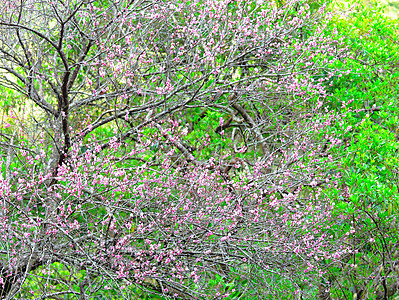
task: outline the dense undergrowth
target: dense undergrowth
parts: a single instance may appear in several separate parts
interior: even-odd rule
[[[352,56],[345,64],[345,68],[350,69],[351,73],[335,80],[331,90],[330,104],[333,109],[344,114],[340,127],[334,129],[337,134],[341,134],[345,144],[338,154],[342,156],[336,169],[342,174],[342,182],[348,189],[348,199],[337,199],[336,213],[351,216],[353,229],[352,244],[353,253],[340,265],[329,270],[332,295],[338,299],[391,299],[397,292],[398,226],[399,200],[398,196],[399,182],[398,172],[399,126],[399,104],[398,100],[399,90],[399,22],[388,18],[383,15],[381,6],[377,3],[358,5],[347,16],[335,17],[334,22],[351,50]]]

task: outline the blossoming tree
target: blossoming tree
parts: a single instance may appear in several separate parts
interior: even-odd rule
[[[279,8],[262,1],[187,0],[171,1],[30,1],[9,0],[0,7],[0,71],[4,103],[0,137],[1,154],[0,293],[2,298],[53,299],[93,299],[102,295],[130,298],[138,289],[176,299],[204,299],[252,294],[258,298],[274,294],[305,294],[313,289],[303,283],[322,276],[324,266],[346,252],[343,240],[330,237],[332,203],[322,195],[323,187],[337,184],[324,168],[333,159],[328,151],[342,141],[325,133],[334,118],[322,107],[329,83],[335,72],[328,67],[344,55],[333,35],[325,36],[322,17],[326,17],[322,8],[313,12],[304,2],[292,1]]]

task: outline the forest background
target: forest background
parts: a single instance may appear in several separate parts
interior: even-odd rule
[[[393,299],[399,295],[399,156],[399,28],[396,3],[325,3],[300,1],[269,3],[258,1],[178,1],[167,3],[160,1],[6,1],[0,10],[0,151],[1,159],[0,290],[2,299]]]

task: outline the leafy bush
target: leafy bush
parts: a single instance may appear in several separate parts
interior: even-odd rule
[[[336,197],[336,215],[347,215],[352,230],[350,246],[352,251],[341,258],[341,262],[330,269],[330,275],[326,281],[326,286],[331,289],[331,295],[340,299],[344,297],[363,299],[386,299],[393,296],[397,291],[398,262],[398,221],[399,205],[398,156],[399,110],[398,105],[399,83],[399,22],[382,15],[383,7],[375,2],[367,5],[360,3],[352,7],[352,12],[342,16],[335,16],[334,22],[347,45],[350,47],[351,55],[344,67],[351,70],[350,74],[335,78],[331,88],[330,106],[336,110],[345,113],[340,126],[332,129],[346,143],[339,153],[342,157],[337,166],[342,175],[341,182],[347,189],[347,195]]]

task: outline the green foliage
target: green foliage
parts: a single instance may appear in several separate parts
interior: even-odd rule
[[[332,107],[344,113],[344,117],[340,127],[336,131],[343,140],[351,142],[343,149],[341,166],[345,170],[344,177],[347,185],[351,187],[352,201],[357,205],[359,197],[365,199],[363,204],[369,205],[368,199],[384,198],[386,206],[393,199],[398,187],[395,184],[398,161],[398,151],[399,113],[397,96],[399,91],[399,44],[392,42],[399,37],[398,22],[389,20],[381,14],[382,8],[374,3],[374,10],[369,6],[365,6],[362,11],[347,19],[342,18],[336,20],[337,28],[344,35],[353,57],[346,62],[346,67],[353,72],[336,80],[333,87],[333,95],[330,100]]]
[[[398,107],[399,83],[399,22],[383,16],[383,7],[377,3],[373,2],[369,4],[357,4],[355,12],[346,16],[335,16],[334,23],[341,34],[351,54],[350,58],[341,65],[352,72],[334,80],[331,90],[330,107],[343,115],[341,124],[331,130],[344,141],[338,153],[341,158],[336,168],[342,173],[341,184],[348,189],[348,197],[339,196],[331,190],[329,196],[335,201],[336,217],[342,217],[341,226],[350,226],[353,230],[350,241],[355,254],[350,257],[342,257],[341,267],[335,266],[329,269],[329,277],[334,279],[332,284],[338,287],[332,290],[332,294],[340,299],[344,297],[350,297],[361,288],[368,297],[374,297],[379,284],[373,281],[376,272],[382,264],[388,284],[393,280],[389,274],[391,263],[383,260],[391,257],[399,242],[396,221],[399,211],[399,183],[398,172],[399,158],[398,154],[399,146],[399,111]],[[334,226],[334,231],[339,237],[340,226]]]

